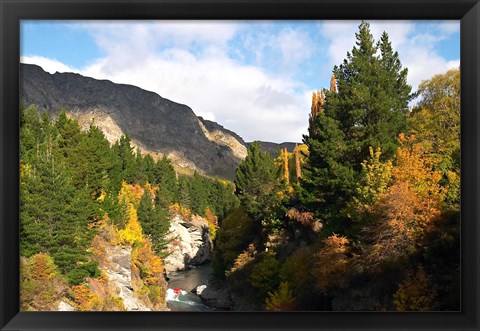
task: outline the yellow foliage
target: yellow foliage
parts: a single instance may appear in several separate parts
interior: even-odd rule
[[[266,311],[291,311],[295,310],[295,298],[291,290],[290,290],[288,282],[281,282],[277,290],[273,292],[269,292],[266,301]]]
[[[432,285],[430,278],[425,272],[422,266],[419,266],[416,271],[408,271],[404,280],[403,280],[394,296],[394,302],[395,306],[398,311],[432,311],[436,309],[436,304],[435,300],[437,295],[436,291]]]
[[[106,192],[103,190],[102,190],[100,195],[96,200],[100,202],[103,202],[106,196]]]
[[[141,243],[143,239],[142,230],[140,223],[139,223],[136,209],[132,203],[129,203],[128,209],[129,217],[128,221],[124,229],[118,231],[119,238],[121,242],[119,243],[132,245],[136,243]]]
[[[152,247],[151,242],[148,238],[145,238],[142,244],[134,248],[132,251],[131,260],[132,258],[132,264],[139,272],[141,277],[146,285],[153,285],[159,283],[163,280],[164,266],[162,259],[154,254]]]
[[[133,204],[137,206],[139,204],[144,192],[144,188],[141,186],[137,184],[128,184],[124,181],[122,181],[122,183],[121,188],[119,192],[118,199],[120,201],[124,201],[127,203]]]
[[[216,236],[217,231],[219,227],[218,224],[218,217],[207,207],[206,211],[205,212],[205,218],[207,219],[209,228],[209,236],[211,240],[214,240]]]
[[[30,176],[32,168],[30,164],[20,162],[20,180],[21,180],[26,176]]]
[[[441,214],[440,205],[445,198],[445,188],[439,185],[441,174],[431,169],[420,145],[414,143],[414,135],[406,138],[402,134],[399,139],[402,146],[397,149],[397,165],[391,170],[394,183],[376,202],[371,209],[373,219],[380,221],[365,230],[365,237],[376,242],[371,247],[366,260],[370,268],[375,268],[383,262],[397,260],[414,252],[422,238],[433,226]]]
[[[439,171],[433,171],[428,158],[420,144],[414,144],[415,136],[412,135],[406,139],[402,132],[399,140],[401,145],[397,150],[397,156],[396,165],[393,169],[392,173],[393,177],[396,182],[406,182],[410,184],[419,195],[423,198],[429,197],[438,201],[444,200],[446,190],[439,185],[442,175]]]
[[[360,199],[359,203],[363,202],[367,204],[365,207],[374,202],[378,196],[386,191],[391,180],[393,166],[390,160],[384,163],[380,162],[381,149],[377,148],[375,152],[372,147],[369,148],[370,158],[362,163],[362,177],[363,185],[357,189],[357,193]]]

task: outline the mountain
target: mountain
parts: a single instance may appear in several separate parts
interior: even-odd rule
[[[99,80],[72,73],[59,73],[51,74],[44,71],[39,65],[20,64],[20,102],[26,105],[36,105],[40,111],[49,110],[55,117],[64,109],[69,116],[76,118],[83,129],[87,130],[91,122],[102,129],[108,140],[112,143],[128,132],[134,145],[155,158],[165,155],[170,159],[178,172],[190,174],[194,171],[231,180],[235,179],[235,170],[239,163],[246,157],[248,144],[240,136],[217,123],[196,116],[191,108],[164,98],[155,93],[131,85],[117,84],[107,80]],[[289,151],[293,150],[295,143],[282,143],[260,142],[263,150],[268,152],[273,156],[277,155],[278,149],[286,147]]]
[[[260,147],[263,152],[267,152],[273,157],[277,157],[280,149],[286,148],[288,152],[293,152],[296,144],[297,143],[291,142],[276,143],[263,141],[257,141],[260,143]],[[250,141],[248,144],[247,142],[247,147],[251,144],[252,144]],[[302,143],[298,143],[299,146]]]
[[[40,111],[48,109],[55,117],[64,108],[70,116],[77,118],[83,129],[87,129],[92,121],[103,130],[107,138],[112,143],[120,138],[122,134],[128,133],[134,145],[139,147],[144,153],[148,153],[155,157],[166,155],[170,158],[178,171],[187,172],[194,170],[209,175],[233,180],[236,167],[246,155],[246,145],[239,136],[215,123],[196,116],[190,107],[171,101],[156,94],[131,85],[117,84],[107,80],[99,80],[72,73],[61,73],[49,74],[37,65],[20,64],[20,102],[29,105],[36,105]]]

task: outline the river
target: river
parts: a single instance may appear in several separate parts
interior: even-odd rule
[[[216,311],[213,308],[206,306],[198,296],[190,291],[200,285],[206,285],[211,276],[212,268],[210,263],[200,265],[188,270],[175,272],[169,274],[168,288],[167,293],[167,306],[172,311]],[[181,294],[175,295],[173,289],[181,289]]]

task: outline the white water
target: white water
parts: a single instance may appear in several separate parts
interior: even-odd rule
[[[173,311],[214,311],[214,309],[209,307],[204,304],[200,297],[190,291],[198,286],[207,284],[209,278],[211,273],[211,268],[210,264],[205,264],[189,270],[175,272],[169,275],[170,278],[167,291],[167,306]],[[177,295],[174,292],[175,287],[181,289],[181,293]]]

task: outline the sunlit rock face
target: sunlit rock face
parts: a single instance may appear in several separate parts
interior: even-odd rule
[[[167,273],[175,271],[184,270],[191,265],[199,265],[211,260],[211,243],[208,234],[208,222],[204,219],[198,216],[194,216],[188,220],[177,214],[171,220],[169,239],[170,239],[167,249],[169,253],[165,260],[165,265]]]

